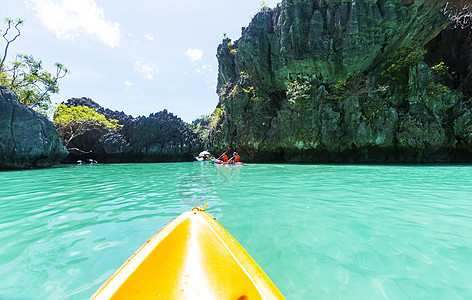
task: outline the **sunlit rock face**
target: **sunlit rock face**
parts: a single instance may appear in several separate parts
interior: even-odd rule
[[[334,162],[434,162],[471,161],[470,104],[458,95],[454,87],[438,74],[438,59],[421,52],[436,37],[451,25],[439,1],[396,1],[392,0],[320,1],[282,1],[275,9],[263,8],[243,30],[241,36],[236,42],[226,38],[218,48],[217,56],[219,64],[218,85],[219,102],[217,112],[219,116],[210,133],[209,144],[212,149],[240,148],[242,156],[251,161]],[[396,63],[404,67],[395,69]]]
[[[302,75],[325,82],[345,77],[349,73],[369,70],[374,67],[387,56],[404,44],[419,44],[423,46],[442,31],[448,24],[448,20],[440,11],[441,5],[426,4],[421,1],[368,0],[352,1],[329,0],[295,1],[283,1],[280,6],[258,13],[247,27],[242,29],[242,37],[233,43],[227,38],[218,48],[219,67],[218,89],[229,81],[237,79],[241,72],[247,72],[263,86],[278,89],[286,89],[287,83]]]
[[[64,148],[52,123],[44,116],[27,107],[18,100],[17,96],[5,87],[0,86],[0,170],[11,169],[24,169],[49,167],[59,163],[67,154],[66,148]]]

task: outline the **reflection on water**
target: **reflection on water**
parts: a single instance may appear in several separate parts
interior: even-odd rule
[[[209,202],[209,211],[248,251],[271,278],[288,299],[364,299],[407,299],[412,298],[437,299],[472,298],[472,232],[469,227],[472,216],[472,166],[389,166],[259,165],[230,166],[205,163],[182,163],[177,164],[138,164],[70,166],[41,170],[0,172],[0,299],[83,299],[88,297],[140,246],[164,225],[184,211]]]

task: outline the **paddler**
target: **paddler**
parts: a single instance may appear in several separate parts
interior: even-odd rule
[[[233,155],[233,157],[228,161],[233,162],[239,162],[240,158],[237,152],[234,152]]]
[[[227,162],[228,160],[228,156],[226,154],[230,149],[229,147],[225,152],[218,157],[217,160],[221,160],[220,159],[224,162]]]

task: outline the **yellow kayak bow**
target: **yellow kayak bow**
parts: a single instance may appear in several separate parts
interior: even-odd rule
[[[226,299],[242,300],[247,299],[286,299],[264,272],[237,241],[210,215],[200,208],[195,208],[191,211],[185,212],[162,229],[147,242],[115,272],[90,299]]]

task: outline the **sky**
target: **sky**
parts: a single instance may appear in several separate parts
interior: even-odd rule
[[[5,33],[6,25],[3,21],[6,17],[14,19],[20,18],[24,20],[19,38],[9,46],[8,61],[12,61],[16,54],[27,54],[42,60],[45,68],[52,73],[56,70],[53,63],[60,62],[71,72],[59,81],[60,93],[52,97],[54,102],[59,103],[70,98],[88,97],[102,106],[114,110],[122,111],[135,117],[160,111],[166,109],[189,122],[204,114],[211,114],[219,101],[216,92],[217,69],[216,49],[225,34],[234,41],[241,36],[241,27],[247,26],[253,15],[260,10],[262,1],[246,0],[181,0],[175,1],[149,0],[0,0],[1,33]],[[275,7],[277,0],[265,0],[268,6]],[[3,38],[0,42],[1,53],[6,45]]]

